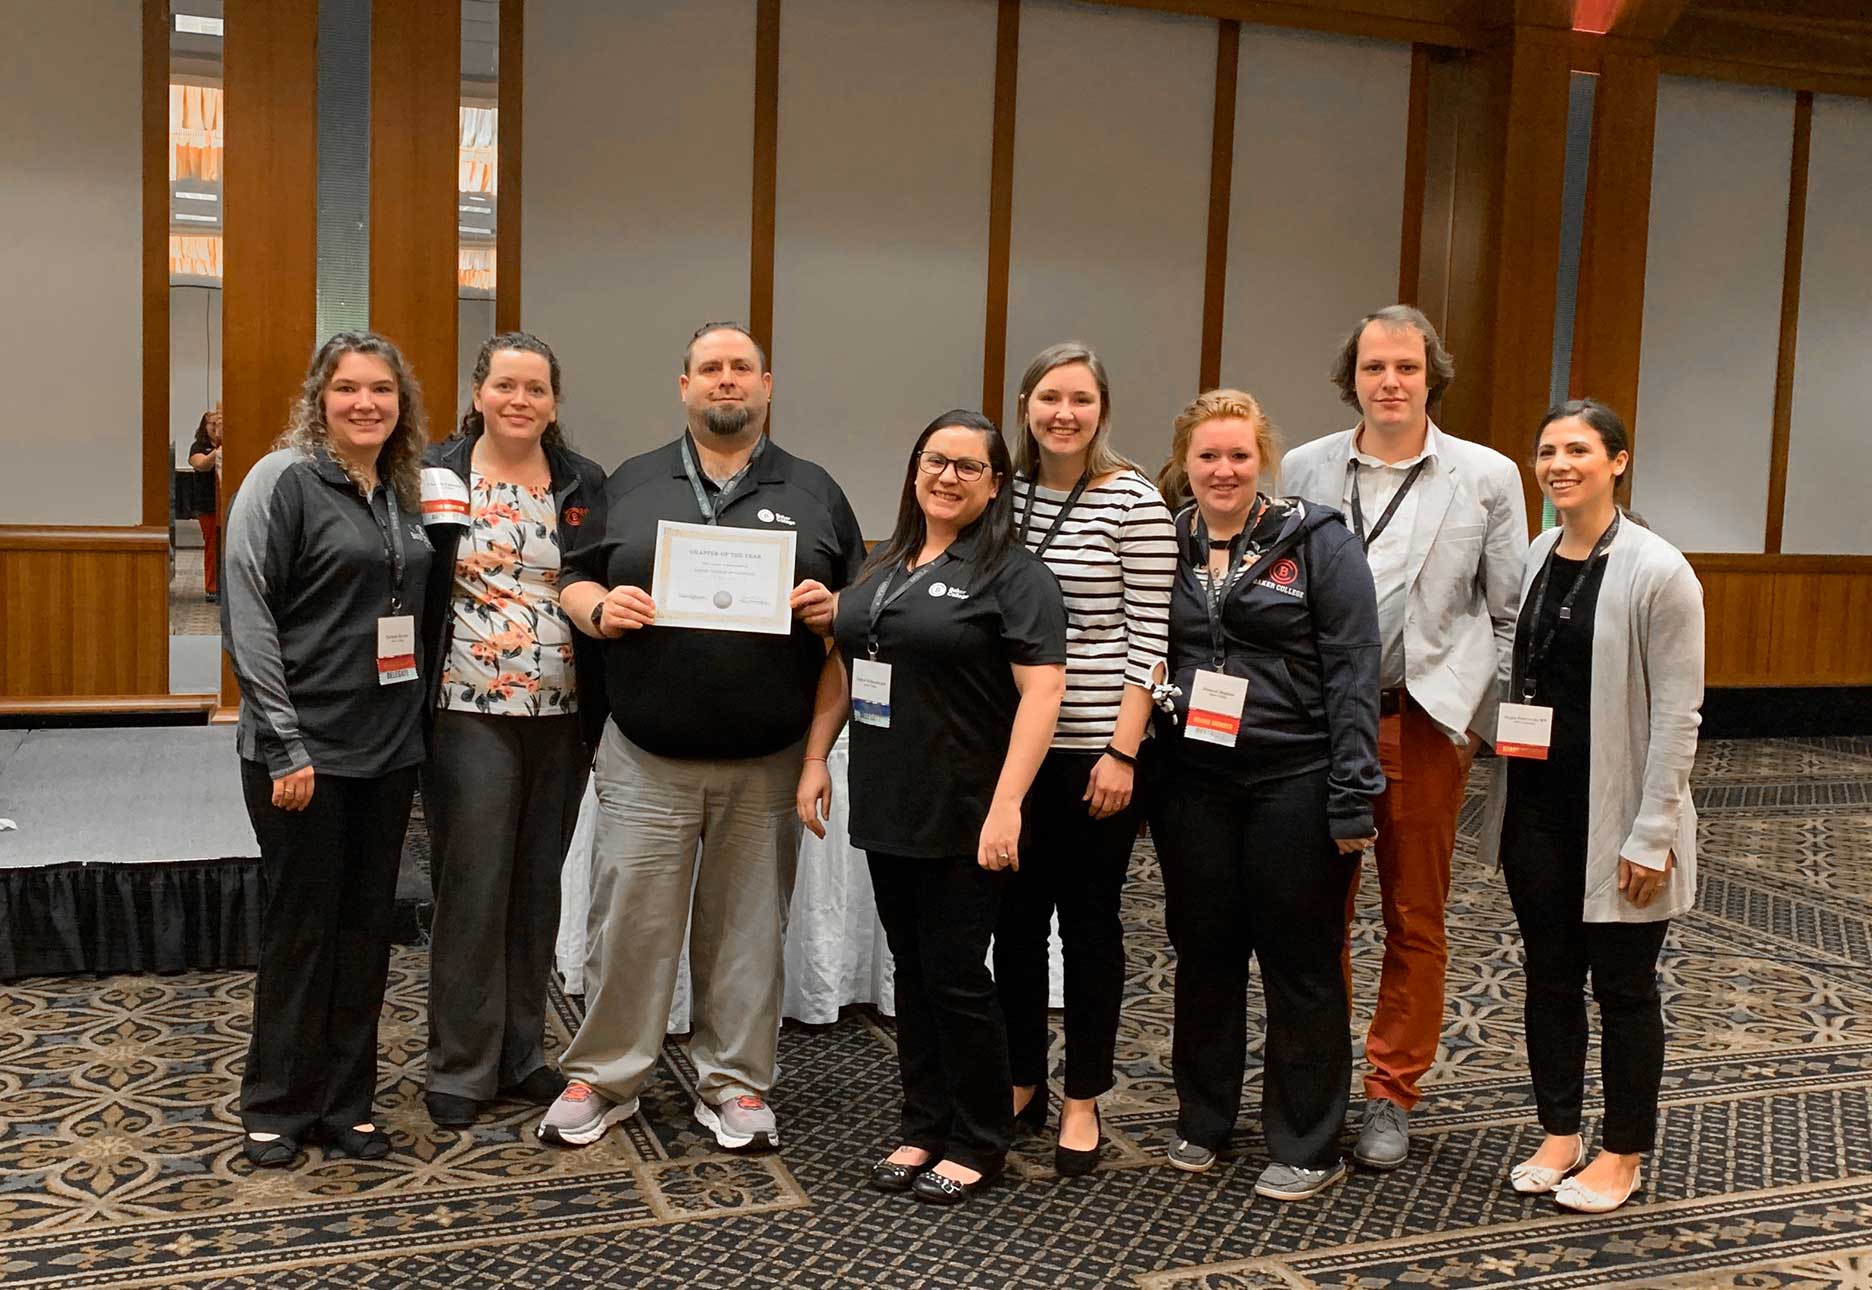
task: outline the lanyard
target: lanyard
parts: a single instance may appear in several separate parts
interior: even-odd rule
[[[911,571],[901,585],[893,592],[891,586],[898,573],[894,566],[883,578],[872,599],[867,626],[867,649],[869,658],[875,660],[878,654],[880,641],[876,630],[883,610],[900,598],[936,567],[948,558],[946,551],[933,560]]]
[[[1210,573],[1208,560],[1209,544],[1208,531],[1199,508],[1194,510],[1192,521],[1192,535],[1201,557],[1199,567],[1202,576],[1212,649],[1212,663],[1218,671],[1224,670],[1226,657],[1226,639],[1222,622],[1222,607],[1245,568],[1241,558],[1243,547],[1269,504],[1260,498],[1241,531],[1229,540],[1227,566],[1220,581]]]
[[[390,611],[393,616],[402,613],[401,585],[405,563],[404,543],[399,506],[394,486],[382,485],[388,516],[388,526],[379,518],[375,507],[366,498],[366,505],[383,538],[390,568]]]
[[[1540,634],[1526,656],[1521,688],[1524,702],[1531,703],[1536,692],[1536,679],[1545,662],[1562,623],[1569,621],[1576,600],[1594,565],[1608,550],[1620,524],[1620,513],[1615,509],[1614,517],[1594,546],[1588,558],[1560,603],[1556,620],[1541,633],[1540,622],[1558,541],[1550,548],[1536,581],[1529,625]]]
[[[1427,463],[1427,458],[1418,460],[1394,494],[1378,521],[1368,535],[1361,503],[1358,479],[1359,462],[1355,459],[1348,460],[1348,472],[1351,477],[1351,508],[1356,532],[1365,550],[1369,550],[1372,545],[1386,529],[1405,497],[1410,491]]]
[[[1033,553],[1037,556],[1042,555],[1059,532],[1072,508],[1080,499],[1090,482],[1091,474],[1089,468],[1078,479]],[[1022,513],[1018,531],[1019,544],[1025,548],[1037,500],[1037,477],[1030,485],[1026,506]]]
[[[757,440],[747,463],[711,496],[703,483],[691,443],[689,433],[685,430],[681,445],[681,461],[705,521],[709,525],[719,524],[721,513],[731,499],[731,494],[746,475],[765,446],[765,435]]]

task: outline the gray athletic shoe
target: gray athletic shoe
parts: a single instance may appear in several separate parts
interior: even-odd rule
[[[1365,1121],[1353,1153],[1354,1160],[1362,1166],[1377,1170],[1389,1170],[1401,1165],[1407,1158],[1409,1147],[1408,1112],[1394,1101],[1375,1097],[1367,1102]]]
[[[1173,1167],[1187,1172],[1198,1173],[1208,1171],[1217,1161],[1217,1152],[1180,1138],[1171,1145],[1166,1154],[1167,1161]]]
[[[774,1113],[761,1097],[743,1094],[714,1105],[698,1099],[694,1118],[712,1132],[721,1147],[732,1150],[753,1147],[760,1149],[778,1149],[779,1137]]]
[[[536,1134],[542,1141],[563,1146],[585,1146],[597,1141],[614,1124],[631,1117],[638,1111],[638,1101],[635,1097],[624,1103],[615,1102],[582,1081],[572,1080],[536,1125]]]
[[[1277,1163],[1269,1164],[1259,1176],[1254,1188],[1255,1194],[1281,1201],[1295,1201],[1307,1199],[1344,1180],[1348,1172],[1343,1161],[1338,1161],[1329,1169],[1312,1169]]]

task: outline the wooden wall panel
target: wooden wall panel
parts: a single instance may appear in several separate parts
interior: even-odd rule
[[[497,154],[495,332],[518,330],[522,325],[521,263],[522,215],[525,0],[499,0],[499,40]]]
[[[460,65],[460,4],[433,0],[404,0],[372,6],[371,55],[370,326],[399,344],[428,397],[431,437],[445,437],[452,429],[458,341],[458,224]]]
[[[1691,555],[1690,559],[1704,588],[1707,629],[1706,675],[1709,686],[1872,686],[1872,557]]]
[[[168,534],[166,525],[128,528],[12,528],[0,532],[0,695],[9,700],[108,695],[165,695],[168,687]]]
[[[141,164],[142,168],[142,487],[141,524],[168,527],[173,466],[169,440],[169,290],[168,72],[170,33],[168,0],[142,0]]]

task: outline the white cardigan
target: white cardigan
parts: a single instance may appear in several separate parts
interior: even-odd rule
[[[1592,643],[1590,761],[1584,922],[1653,922],[1681,915],[1693,906],[1696,892],[1696,817],[1688,782],[1694,759],[1704,685],[1704,612],[1701,586],[1683,555],[1662,538],[1626,518],[1613,538],[1596,604]],[[1663,868],[1672,850],[1676,862],[1650,906],[1638,909],[1616,887],[1620,856],[1652,868]],[[1485,864],[1498,864],[1509,777],[1505,767],[1497,769],[1485,807],[1479,853]],[[1528,552],[1521,591],[1524,599],[1561,530],[1554,528],[1535,539]]]

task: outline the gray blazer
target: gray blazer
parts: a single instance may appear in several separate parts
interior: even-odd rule
[[[1499,696],[1509,681],[1527,530],[1520,472],[1508,458],[1487,447],[1444,434],[1432,422],[1427,443],[1437,454],[1413,487],[1418,495],[1406,569],[1410,581],[1405,628],[1406,689],[1455,742],[1464,744],[1469,728],[1493,745]],[[1285,454],[1281,467],[1280,490],[1341,510],[1355,430],[1346,430],[1299,446]]]
[[[1688,782],[1695,755],[1704,685],[1704,610],[1701,586],[1683,555],[1661,537],[1628,520],[1621,524],[1610,547],[1593,619],[1588,823],[1584,917],[1585,922],[1647,922],[1677,917],[1693,906],[1696,892],[1696,815]],[[1676,862],[1650,906],[1637,909],[1616,889],[1619,858],[1660,869],[1674,850]],[[1498,864],[1509,777],[1498,768],[1484,808],[1479,853],[1485,864]],[[1561,534],[1556,528],[1536,538],[1527,555],[1524,595]]]

